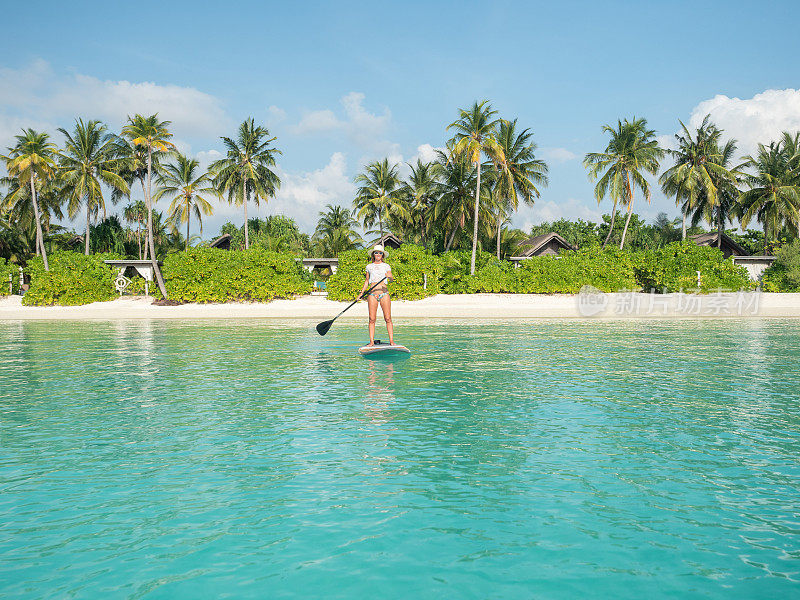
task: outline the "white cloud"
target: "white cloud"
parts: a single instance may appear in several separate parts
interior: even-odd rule
[[[699,126],[706,114],[710,114],[713,122],[724,131],[724,137],[737,139],[739,152],[744,155],[755,153],[758,143],[767,144],[778,139],[783,131],[795,132],[800,130],[800,89],[769,89],[748,99],[732,98],[721,94],[699,103],[693,110],[688,125],[691,130]]]
[[[381,139],[387,132],[391,119],[391,114],[388,108],[384,109],[383,114],[379,115],[368,112],[362,105],[366,95],[356,92],[351,92],[341,99],[348,119],[346,127],[349,135],[359,146],[368,149],[374,146],[378,140],[377,145],[386,144]]]
[[[182,139],[172,137],[171,141],[174,145],[176,150],[182,154],[187,156],[191,156],[192,152],[192,148],[190,144],[186,141]]]
[[[425,143],[418,146],[416,153],[406,160],[398,151],[388,154],[390,164],[394,164],[398,165],[398,172],[401,179],[405,179],[410,175],[411,171],[409,165],[416,165],[417,159],[425,163],[431,162],[437,159],[436,151],[444,149],[435,147],[430,144]]]
[[[278,169],[282,184],[275,198],[270,200],[267,211],[272,214],[284,214],[295,219],[302,230],[313,231],[318,219],[318,213],[323,210],[326,204],[339,205],[350,207],[355,193],[355,187],[350,176],[347,175],[347,165],[345,155],[338,151],[331,155],[328,164],[321,168],[310,172],[290,173]]]
[[[217,136],[229,127],[230,121],[218,99],[194,88],[174,85],[163,85],[150,82],[131,82],[123,80],[104,80],[85,74],[56,72],[46,61],[38,60],[23,69],[0,68],[0,118],[8,118],[53,122],[69,128],[74,118],[99,119],[108,123],[112,128],[119,129],[129,115],[137,113],[150,114],[158,112],[160,119],[172,121],[171,131],[182,137]],[[0,143],[8,142],[8,138],[0,138]]]
[[[285,215],[294,219],[302,231],[312,233],[317,224],[319,212],[323,211],[326,204],[341,205],[350,208],[355,194],[355,186],[347,172],[347,162],[344,154],[335,151],[331,156],[327,164],[316,170],[304,172],[292,172],[283,170],[279,165],[275,170],[281,180],[281,186],[275,197],[256,206],[252,199],[248,205],[248,218],[278,214]],[[206,218],[208,227],[206,237],[213,236],[225,221],[230,221],[240,226],[243,220],[243,207],[229,204],[225,199],[215,198],[210,200],[214,208],[214,215]],[[196,155],[201,162],[214,160],[222,156],[219,152],[212,150],[200,152]]]
[[[438,148],[426,143],[418,146],[416,155],[408,162],[415,164],[417,159],[421,160],[423,163],[427,163],[435,161],[437,157],[437,150],[441,150],[443,148]]]
[[[7,115],[0,113],[0,153],[4,154],[7,147],[13,145],[15,135],[20,135],[23,129],[32,128],[38,131],[46,131],[52,134],[56,131],[56,126],[45,121],[36,120]]]
[[[276,123],[284,121],[287,117],[286,111],[274,105],[270,105],[267,110],[270,116],[270,123]]]
[[[307,113],[293,129],[294,133],[300,135],[304,135],[327,132],[339,129],[344,127],[344,123],[337,118],[332,110],[320,110]]]
[[[673,150],[677,149],[677,143],[674,135],[661,135],[656,137],[657,142],[660,148]]]
[[[341,116],[329,108],[306,113],[291,130],[295,135],[310,135],[337,132],[345,135],[351,143],[368,153],[364,160],[374,159],[379,156],[386,156],[395,161],[403,160],[399,150],[399,144],[387,140],[386,136],[391,125],[391,111],[386,107],[381,114],[369,112],[364,106],[365,94],[358,92],[351,92],[340,99],[341,108]]]
[[[223,157],[222,153],[216,150],[212,149],[211,150],[203,151],[198,152],[195,156],[199,163],[202,170],[207,170],[211,163]]]
[[[577,155],[565,148],[559,147],[543,147],[540,151],[542,157],[547,160],[558,163],[566,162],[577,158]]]

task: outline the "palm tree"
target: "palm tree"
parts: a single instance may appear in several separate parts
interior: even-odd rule
[[[347,209],[341,206],[336,206],[328,204],[325,212],[319,212],[319,220],[316,227],[314,235],[323,235],[337,230],[346,229],[351,229],[359,224],[351,215]]]
[[[547,173],[549,169],[543,160],[535,158],[536,144],[531,141],[532,133],[527,129],[516,133],[516,119],[513,121],[501,120],[496,140],[502,151],[502,159],[497,165],[498,173],[494,185],[498,201],[497,226],[497,258],[500,259],[501,229],[508,209],[517,211],[520,197],[526,204],[531,205],[540,194],[537,184],[546,186],[548,182]]]
[[[437,160],[434,166],[436,176],[439,182],[438,199],[434,205],[433,213],[434,219],[438,226],[445,234],[446,238],[443,251],[448,252],[454,243],[457,233],[464,228],[469,214],[472,202],[472,190],[475,185],[478,170],[472,162],[465,154],[454,155],[450,146],[446,151],[437,150]]]
[[[659,162],[664,153],[657,143],[654,130],[647,129],[647,121],[642,118],[638,119],[634,117],[632,121],[619,121],[616,129],[608,125],[603,125],[603,130],[612,137],[603,153],[588,153],[583,161],[584,167],[588,169],[590,180],[600,179],[595,187],[595,196],[599,204],[608,192],[613,201],[611,226],[603,247],[607,244],[613,230],[617,202],[621,200],[627,207],[627,217],[620,244],[620,248],[624,247],[625,238],[632,214],[635,187],[639,188],[649,202],[650,198],[650,186],[643,174],[648,173],[654,175],[658,172]]]
[[[29,184],[13,176],[0,178],[0,185],[7,188],[7,193],[0,201],[0,213],[4,214],[9,223],[13,223],[19,235],[18,240],[23,241],[25,250],[32,254],[41,255],[41,250],[38,241],[35,213]],[[54,225],[50,223],[53,218],[63,219],[61,208],[61,191],[59,187],[58,174],[55,170],[55,176],[44,181],[38,180],[36,188],[36,195],[42,232],[46,239]]]
[[[138,115],[128,118],[128,123],[123,127],[122,134],[130,141],[133,146],[139,146],[147,149],[147,181],[145,197],[148,219],[148,245],[152,266],[155,273],[158,285],[163,297],[168,298],[167,293],[157,261],[154,244],[153,233],[152,197],[151,192],[152,188],[153,152],[166,152],[175,147],[169,140],[173,136],[168,130],[170,121],[159,121],[157,114],[146,116]]]
[[[431,211],[438,194],[439,186],[436,175],[435,163],[424,163],[418,159],[416,165],[407,164],[411,171],[407,182],[404,183],[401,189],[406,198],[406,203],[409,208],[409,220],[413,229],[417,230],[421,236],[423,247],[427,248],[429,221]]]
[[[123,211],[123,217],[126,222],[133,223],[135,222],[137,226],[136,234],[138,249],[138,256],[140,260],[142,259],[141,226],[146,217],[146,204],[142,201],[137,201],[130,204],[126,205]]]
[[[156,256],[162,256],[167,253],[180,251],[184,249],[185,244],[179,231],[175,224],[174,220],[170,219],[157,210],[153,210],[152,214],[153,234],[154,247],[156,251]]]
[[[731,220],[739,195],[737,183],[742,177],[741,166],[735,167],[729,167],[730,163],[736,150],[736,140],[728,140],[720,149],[715,143],[708,154],[707,161],[703,167],[708,173],[708,181],[713,191],[713,195],[703,190],[694,197],[692,226],[697,226],[702,218],[711,224],[716,224],[718,233],[717,246],[721,250],[722,238],[724,231],[724,223]]]
[[[511,229],[505,228],[502,230],[501,245],[501,256],[513,256],[515,252],[518,252],[521,247],[524,246],[524,242],[530,238],[530,236],[520,229]]]
[[[710,115],[707,115],[693,136],[683,122],[679,121],[683,133],[674,135],[679,149],[665,151],[675,159],[675,164],[664,172],[659,180],[665,194],[676,196],[676,204],[681,206],[683,220],[682,229],[682,239],[686,238],[686,217],[689,212],[696,209],[696,205],[700,196],[704,196],[704,203],[710,208],[716,207],[718,184],[728,185],[736,178],[723,163],[722,151],[725,146],[720,146],[721,131],[710,121]]]
[[[102,184],[118,189],[123,193],[129,193],[129,186],[117,172],[122,161],[118,154],[118,143],[115,136],[107,132],[107,127],[95,119],[87,122],[77,118],[72,135],[63,128],[57,129],[66,137],[64,150],[59,151],[59,169],[69,201],[68,212],[72,219],[76,215],[82,202],[86,206],[85,254],[89,256],[90,246],[90,214],[99,212],[102,208],[104,219],[106,212]]]
[[[487,100],[480,102],[475,102],[469,110],[459,109],[459,119],[450,124],[447,129],[455,129],[454,145],[453,149],[456,154],[465,154],[478,170],[475,192],[474,219],[471,264],[470,274],[474,274],[478,232],[479,208],[481,188],[481,155],[485,153],[495,164],[503,162],[502,149],[495,139],[496,127],[498,120],[493,117],[498,113],[492,109]]]
[[[403,206],[397,165],[390,166],[387,157],[380,161],[373,162],[366,166],[365,171],[355,177],[355,183],[360,185],[353,203],[354,207],[353,211],[365,228],[378,223],[381,239],[384,235],[384,217],[391,214],[403,217],[407,215],[407,209]]]
[[[221,138],[227,149],[227,156],[213,163],[210,170],[214,173],[214,185],[220,195],[227,194],[229,203],[244,204],[245,249],[249,248],[249,234],[247,206],[251,189],[254,194],[254,200],[257,206],[260,198],[266,201],[280,188],[280,177],[270,168],[275,166],[275,155],[282,153],[271,145],[277,138],[271,137],[267,128],[255,126],[253,118],[249,118],[240,125],[236,140],[226,137]]]
[[[45,269],[49,272],[49,265],[44,244],[37,193],[37,182],[40,186],[55,176],[55,163],[54,158],[56,146],[49,142],[49,134],[37,132],[30,128],[23,131],[22,135],[15,136],[16,142],[15,146],[9,149],[10,155],[1,157],[6,161],[6,168],[10,176],[18,179],[20,191],[24,183],[29,185],[31,201],[33,208],[36,230],[36,239],[37,251],[41,252]]]
[[[92,232],[91,243],[94,252],[113,252],[121,254],[125,254],[125,232],[116,214],[104,219],[96,225],[91,226]]]
[[[165,165],[159,178],[159,183],[161,187],[155,195],[156,202],[165,195],[172,199],[168,210],[170,217],[178,223],[186,223],[186,250],[189,246],[190,230],[190,218],[193,213],[197,219],[202,233],[202,214],[209,215],[213,213],[213,206],[200,194],[209,195],[218,195],[213,187],[208,173],[198,173],[199,167],[199,162],[178,152],[174,155],[176,162]]]
[[[118,172],[128,185],[130,191],[136,181],[140,182],[143,198],[146,194],[146,186],[148,170],[147,166],[148,150],[145,146],[131,144],[123,138],[119,138],[119,144],[118,153],[124,160]],[[160,151],[154,148],[151,153],[151,160],[152,172],[158,175],[161,170],[161,162],[170,153]],[[117,189],[112,189],[112,203],[116,204],[122,198],[131,198],[131,192],[124,193]],[[138,200],[133,206],[142,206],[140,219],[143,224],[147,213],[146,203]],[[144,253],[139,252],[139,258],[149,259],[149,245],[145,243]]]
[[[768,147],[759,143],[757,156],[746,156],[745,166],[753,170],[755,174],[748,174],[743,178],[750,188],[741,194],[737,208],[737,213],[744,229],[754,217],[763,224],[764,236],[764,252],[768,252],[768,236],[770,225],[775,232],[783,221],[796,224],[800,223],[800,186],[798,186],[796,177],[790,167],[790,156],[784,151],[783,144],[772,142]]]
[[[317,251],[323,256],[336,256],[341,252],[355,248],[364,241],[353,229],[359,224],[351,215],[350,211],[343,207],[327,204],[325,212],[319,212],[320,217],[313,236]]]
[[[790,178],[796,186],[800,186],[800,132],[796,132],[792,134],[788,132],[783,132],[781,142],[783,151],[786,157]],[[800,239],[800,219],[797,224],[797,238]]]

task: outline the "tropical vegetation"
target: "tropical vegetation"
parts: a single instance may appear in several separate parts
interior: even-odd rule
[[[271,137],[267,128],[255,125],[254,119],[249,118],[240,125],[237,138],[221,137],[227,152],[226,157],[211,164],[214,185],[219,192],[225,194],[229,203],[242,206],[244,210],[244,250],[250,247],[247,210],[251,192],[256,205],[262,200],[267,201],[280,187],[280,179],[273,169],[276,163],[275,156],[281,152],[271,145],[277,138]]]
[[[539,155],[532,130],[514,118],[506,118],[484,99],[455,112],[455,120],[442,129],[449,136],[428,160],[399,163],[385,157],[365,164],[355,177],[355,195],[327,205],[318,215],[313,232],[305,233],[294,219],[279,214],[252,216],[247,207],[270,201],[280,188],[277,139],[251,118],[244,119],[232,136],[220,137],[226,153],[208,166],[174,148],[170,123],[155,115],[132,115],[118,135],[98,120],[77,118],[70,129],[59,128],[59,140],[32,129],[22,130],[2,156],[6,174],[0,181],[0,266],[13,275],[22,265],[31,280],[50,270],[51,255],[58,255],[59,270],[68,265],[82,273],[98,273],[96,261],[80,267],[63,255],[111,255],[152,261],[161,296],[190,298],[177,279],[163,276],[157,264],[185,264],[177,257],[196,254],[209,244],[206,222],[219,198],[242,208],[242,219],[224,224],[212,237],[228,234],[233,252],[255,250],[252,256],[339,257],[342,268],[330,281],[332,297],[342,287],[348,261],[365,261],[364,248],[392,234],[405,244],[391,259],[416,282],[420,275],[432,292],[569,290],[584,280],[601,289],[632,284],[670,290],[692,279],[687,265],[718,264],[705,281],[733,288],[739,272],[721,264],[716,255],[692,253],[693,246],[673,246],[707,230],[724,233],[750,253],[775,253],[779,258],[763,278],[764,289],[795,290],[795,250],[800,233],[800,132],[790,132],[759,146],[753,154],[737,160],[737,143],[706,116],[695,128],[678,121],[680,131],[667,149],[659,146],[655,133],[643,118],[624,118],[601,128],[607,137],[603,151],[587,153],[583,160],[598,203],[607,207],[600,222],[561,219],[520,229],[513,226],[513,215],[521,206],[535,203],[549,183],[549,166]],[[507,259],[524,253],[535,236],[553,231],[580,250],[566,253],[555,264],[544,260],[526,261],[516,270]],[[655,178],[663,192],[676,200],[678,219],[663,213],[647,223],[636,211],[638,198],[650,199]],[[81,296],[57,290],[53,279],[46,294],[41,286],[30,302],[77,301]],[[590,264],[617,272],[618,280],[576,279],[569,273],[594,273]],[[77,232],[61,224],[65,217],[79,217]],[[416,283],[399,295],[421,295]],[[636,265],[631,267],[616,251],[629,253]],[[263,293],[247,291],[240,297],[255,297]]]

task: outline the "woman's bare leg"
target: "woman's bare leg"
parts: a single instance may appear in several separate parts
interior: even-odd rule
[[[378,302],[376,298],[370,294],[367,296],[369,320],[369,334],[370,346],[374,345],[375,330]]]
[[[393,336],[393,325],[391,317],[391,302],[388,294],[382,297],[380,303],[385,322],[387,330],[390,340],[390,344],[394,345]],[[371,324],[374,330],[374,318]]]

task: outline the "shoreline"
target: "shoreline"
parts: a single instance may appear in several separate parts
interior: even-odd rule
[[[396,300],[392,302],[392,317],[401,320],[417,318],[505,320],[510,319],[583,319],[587,320],[672,319],[800,318],[800,293],[773,293],[753,292],[698,295],[692,294],[652,294],[633,292],[565,295],[485,294],[439,295],[415,301]],[[333,301],[320,296],[305,296],[289,300],[276,300],[266,303],[188,304],[176,306],[154,306],[150,297],[130,297],[78,306],[29,307],[21,305],[21,296],[0,297],[0,321],[37,320],[99,320],[103,321],[165,319],[331,319],[349,304]],[[342,315],[341,320],[365,320],[367,303],[361,303]]]

